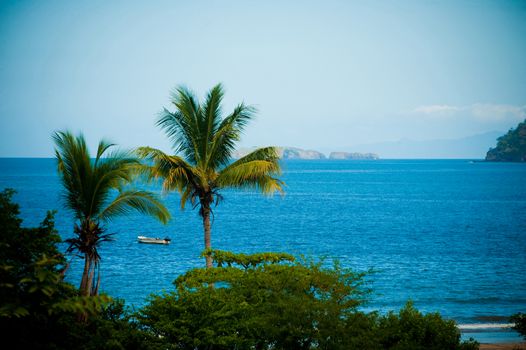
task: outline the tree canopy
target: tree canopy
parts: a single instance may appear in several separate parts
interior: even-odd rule
[[[367,349],[413,349],[418,350],[475,349],[479,346],[474,342],[461,343],[459,331],[454,322],[442,319],[439,314],[422,315],[410,303],[397,313],[390,313],[383,316],[375,312],[368,314],[360,311],[359,307],[367,300],[368,290],[364,283],[364,273],[357,273],[336,263],[332,266],[306,259],[296,259],[289,254],[279,253],[236,254],[231,252],[208,250],[203,253],[212,257],[215,264],[214,268],[195,268],[174,280],[175,290],[161,295],[153,296],[148,304],[138,314],[138,319],[166,349]]]
[[[56,147],[55,151],[60,179],[63,186],[63,197],[66,208],[73,212],[76,220],[74,224],[74,237],[65,241],[69,244],[68,251],[78,253],[85,261],[80,287],[81,292],[85,295],[97,295],[100,281],[99,268],[100,259],[99,248],[101,244],[111,239],[111,235],[107,233],[101,223],[111,220],[117,216],[127,214],[134,211],[153,216],[165,223],[169,220],[170,214],[156,195],[148,191],[136,189],[130,186],[140,167],[140,161],[131,152],[111,150],[115,145],[103,140],[99,142],[95,158],[92,159],[85,140],[82,134],[75,136],[68,131],[55,133],[53,137]]]
[[[13,190],[7,189],[0,193],[0,328],[9,341],[3,340],[7,344],[16,344],[16,348],[46,348],[65,344],[64,330],[66,325],[75,323],[78,314],[84,314],[90,317],[98,314],[103,307],[111,300],[105,296],[87,298],[79,295],[78,290],[68,283],[63,281],[66,264],[65,258],[56,245],[62,241],[54,228],[54,212],[49,212],[40,225],[34,228],[21,227],[22,221],[19,217],[19,206],[12,202]]]
[[[517,125],[517,127],[511,129],[504,135],[498,138],[496,147],[489,150],[486,156],[486,161],[496,161],[519,162],[526,162],[526,120]]]
[[[164,109],[157,123],[164,131],[172,143],[174,155],[167,154],[160,150],[149,147],[141,147],[136,150],[139,156],[146,159],[147,163],[143,169],[150,179],[161,179],[164,192],[177,191],[181,194],[181,209],[189,202],[194,208],[199,206],[199,213],[203,220],[205,250],[211,248],[211,224],[210,220],[214,204],[217,205],[222,199],[221,190],[226,188],[247,189],[254,189],[268,195],[277,192],[283,192],[283,183],[278,177],[281,173],[277,150],[273,147],[260,148],[237,160],[232,161],[232,155],[245,127],[254,116],[256,109],[243,103],[237,105],[230,114],[223,115],[221,105],[224,95],[223,86],[219,84],[211,89],[203,102],[199,102],[196,96],[188,89],[182,86],[178,87],[172,96],[172,103],[175,108],[174,112]],[[206,260],[207,267],[213,266],[210,259],[207,255]]]

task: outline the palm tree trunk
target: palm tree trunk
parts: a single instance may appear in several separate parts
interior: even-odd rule
[[[93,293],[90,295],[94,296],[98,296],[99,292],[98,294],[100,283],[101,278],[100,271],[100,266],[97,262],[96,269],[98,270],[96,271],[97,275],[97,279],[96,283],[93,287]]]
[[[79,289],[81,293],[81,295],[86,296],[90,295],[89,294],[89,290],[88,283],[90,271],[91,263],[89,256],[86,254],[84,258],[85,261],[84,268],[83,272]]]
[[[207,250],[211,248],[211,234],[210,213],[210,209],[209,205],[204,204],[206,205],[202,205],[203,222],[204,232],[204,237],[205,249],[208,249]],[[213,266],[212,262],[212,258],[209,254],[206,257],[206,268],[212,268]]]
[[[84,258],[85,261],[84,268],[79,289],[81,296],[90,296],[91,285],[90,282],[90,277],[92,268],[91,268],[93,264],[90,257],[86,254]],[[77,320],[80,322],[86,322],[88,316],[86,312],[81,312],[77,314]]]
[[[94,262],[92,260],[90,263],[90,270],[89,272],[87,286],[86,286],[89,297],[94,295],[93,287],[93,283],[95,271],[96,267]]]

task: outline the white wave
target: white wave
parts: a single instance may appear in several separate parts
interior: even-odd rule
[[[459,323],[458,328],[462,330],[467,330],[486,329],[495,329],[510,328],[514,326],[514,324],[512,323],[477,323],[475,324],[460,324]]]

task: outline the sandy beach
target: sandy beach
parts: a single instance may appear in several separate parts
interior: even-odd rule
[[[496,343],[494,344],[480,344],[480,350],[515,350],[519,349],[521,350],[525,349],[526,350],[526,343]]]

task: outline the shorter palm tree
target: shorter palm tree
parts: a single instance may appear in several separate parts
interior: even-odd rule
[[[68,252],[75,252],[84,258],[84,268],[80,285],[81,295],[97,295],[100,283],[99,265],[101,258],[99,254],[99,248],[102,243],[111,239],[111,234],[106,234],[102,223],[107,222],[117,216],[129,213],[134,211],[153,216],[165,223],[169,220],[170,216],[169,212],[154,194],[148,191],[134,189],[129,187],[140,164],[139,160],[129,152],[121,151],[107,152],[115,145],[104,141],[99,142],[96,157],[92,160],[83,135],[75,136],[68,132],[56,132],[53,136],[56,147],[55,152],[58,163],[58,170],[64,189],[65,206],[73,212],[77,221],[74,225],[74,237],[66,240],[69,245]]]

